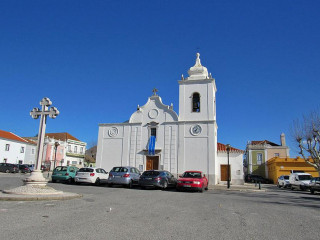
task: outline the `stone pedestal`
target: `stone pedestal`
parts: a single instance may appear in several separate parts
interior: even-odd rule
[[[24,180],[24,184],[27,185],[31,185],[46,186],[48,182],[48,180],[43,177],[43,172],[42,174],[41,170],[36,170],[31,173],[30,177],[29,177]]]

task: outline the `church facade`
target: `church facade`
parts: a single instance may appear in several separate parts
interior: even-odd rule
[[[216,107],[216,89],[215,79],[208,73],[207,68],[201,65],[200,54],[197,54],[195,65],[189,69],[187,78],[182,77],[179,82],[179,115],[174,111],[172,106],[165,105],[155,89],[144,106],[138,106],[137,110],[132,114],[128,122],[99,124],[96,166],[104,168],[108,171],[115,166],[134,166],[141,171],[150,170],[167,170],[177,176],[188,170],[201,170],[206,174],[211,184],[224,183],[226,174],[226,151],[223,144],[218,145],[217,138]],[[243,184],[243,152],[232,147],[229,156],[231,184]]]

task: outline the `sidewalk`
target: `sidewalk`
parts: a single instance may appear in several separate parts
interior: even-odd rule
[[[259,189],[259,184],[250,183],[246,183],[243,185],[230,185],[230,188],[228,189],[226,184],[210,185],[209,184],[209,189],[212,190],[230,191],[234,191],[251,192],[264,192],[268,191],[267,188],[264,187],[264,184],[261,184],[261,189]]]

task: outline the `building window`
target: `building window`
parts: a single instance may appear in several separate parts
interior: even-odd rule
[[[280,154],[279,153],[275,153],[274,155],[275,157],[279,157]]]
[[[24,153],[24,147],[21,147],[20,152],[20,153]]]
[[[80,148],[80,153],[83,154],[83,147]]]
[[[32,149],[32,153],[34,156],[35,152],[35,149]]]
[[[77,165],[77,161],[72,161],[72,165]]]
[[[198,93],[193,93],[192,98],[192,112],[200,112],[200,94]]]
[[[262,153],[257,153],[257,165],[261,165],[262,163]]]
[[[6,144],[5,147],[5,151],[9,151],[10,147],[10,144]]]
[[[68,145],[68,152],[71,152],[71,145]]]
[[[74,146],[74,153],[77,153],[77,146]]]
[[[156,130],[158,130],[154,127],[155,128],[151,128],[151,136],[155,136],[156,138]]]

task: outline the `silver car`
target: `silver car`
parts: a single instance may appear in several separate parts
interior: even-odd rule
[[[128,166],[122,167],[124,166],[118,166],[120,167],[115,167],[109,172],[108,185],[110,187],[115,184],[116,185],[123,185],[128,187],[132,189],[133,185],[138,185],[139,183],[139,179],[141,174],[139,170],[138,169],[134,167]]]

